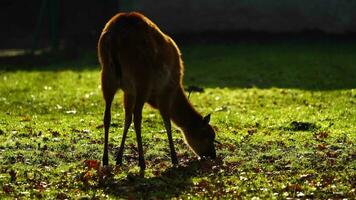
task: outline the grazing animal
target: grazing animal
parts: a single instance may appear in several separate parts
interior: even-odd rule
[[[214,142],[215,138],[215,133],[213,129],[209,124],[210,116],[202,117],[192,106],[185,95],[182,84],[183,72],[183,64],[180,51],[174,41],[160,30],[155,24],[142,14],[135,12],[128,13],[120,13],[111,18],[107,23],[101,34],[98,44],[98,56],[102,68],[101,73],[101,83],[103,95],[105,102],[104,124],[105,136],[103,160],[103,165],[108,165],[108,140],[109,128],[111,120],[111,105],[115,94],[118,89],[122,89],[124,96],[124,105],[125,115],[124,126],[121,144],[115,161],[118,165],[122,164],[124,145],[127,133],[133,118],[137,140],[139,157],[139,165],[141,170],[145,170],[145,165],[142,145],[141,130],[142,111],[143,107],[146,102],[159,111],[163,119],[165,128],[167,132],[169,143],[171,159],[173,164],[177,164],[178,162],[172,138],[171,125],[171,120],[182,129],[186,141],[195,154],[201,157],[209,157],[214,159],[216,155]]]

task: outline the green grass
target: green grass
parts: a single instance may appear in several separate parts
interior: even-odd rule
[[[182,48],[185,62],[185,86],[194,85],[204,88],[204,93],[191,93],[190,100],[201,114],[213,113],[211,124],[215,127],[218,139],[222,144],[217,146],[218,159],[214,161],[199,161],[190,151],[178,130],[173,133],[180,164],[177,168],[170,164],[168,143],[161,118],[156,110],[146,106],[143,112],[143,140],[147,169],[144,177],[139,176],[135,137],[132,128],[129,133],[122,167],[114,167],[114,154],[120,141],[123,127],[122,93],[118,92],[113,108],[113,117],[110,135],[110,168],[99,168],[103,147],[103,131],[102,124],[103,104],[99,84],[99,70],[94,53],[87,53],[76,61],[64,61],[48,66],[39,66],[28,69],[24,66],[1,66],[0,83],[0,198],[17,198],[26,199],[41,198],[76,199],[80,198],[89,199],[121,198],[128,199],[176,198],[181,199],[222,198],[226,199],[259,197],[265,199],[308,198],[332,199],[355,198],[356,172],[356,47],[350,44],[331,42],[291,42],[221,44],[187,45]]]

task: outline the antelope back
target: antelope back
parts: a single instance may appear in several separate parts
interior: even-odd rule
[[[182,62],[180,56],[180,52],[173,40],[162,32],[154,23],[144,16],[138,13],[120,13],[113,17],[106,25],[102,33],[99,43],[99,57],[103,57],[104,54],[110,56],[107,60],[108,64],[102,61],[102,65],[103,71],[110,71],[107,73],[112,73],[116,74],[117,78],[121,79],[121,88],[125,91],[131,91],[143,87],[147,90],[151,90],[155,93],[160,94],[168,86],[177,88],[181,83],[183,68]],[[107,46],[107,50],[100,52],[100,41],[106,41]],[[104,68],[111,68],[113,69],[107,70]]]

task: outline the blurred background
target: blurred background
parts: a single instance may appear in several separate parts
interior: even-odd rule
[[[226,42],[251,38],[256,39],[295,35],[310,36],[340,36],[344,38],[353,38],[353,34],[356,30],[356,1],[352,0],[260,0],[207,0],[201,1],[179,0],[170,1],[164,0],[80,0],[73,1],[67,0],[33,0],[29,1],[17,0],[0,0],[0,18],[1,22],[0,41],[0,57],[5,57],[23,54],[27,52],[34,53],[44,49],[51,50],[57,50],[64,49],[71,54],[75,55],[80,48],[95,48],[100,32],[106,21],[118,11],[140,11],[151,19],[165,32],[173,36],[178,42],[193,41],[199,41],[212,42],[222,40]]]
[[[178,0],[171,1],[159,0],[80,0],[73,1],[65,0],[33,0],[29,1],[13,0],[0,0],[0,19],[1,23],[0,40],[0,64],[5,64],[7,69],[10,64],[19,65],[33,65],[54,63],[60,61],[76,59],[85,52],[91,51],[92,64],[98,62],[94,54],[100,33],[106,22],[118,12],[138,11],[149,17],[153,21],[166,33],[170,35],[180,46],[186,43],[225,44],[249,41],[257,42],[274,41],[290,41],[302,39],[304,43],[309,41],[330,39],[349,43],[354,41],[354,35],[356,28],[356,1],[350,0],[276,0],[272,1],[266,0],[210,0],[200,1]]]
[[[42,48],[51,45],[60,47],[62,45],[71,45],[70,43],[75,41],[79,45],[84,45],[91,46],[86,42],[92,42],[93,39],[97,37],[106,20],[116,12],[118,7],[117,1],[107,0],[91,0],[87,1],[81,0],[77,1],[63,0],[33,0],[29,1],[15,0],[1,0],[0,5],[1,9],[0,14],[0,18],[2,26],[0,34],[0,44],[2,49],[7,48]]]

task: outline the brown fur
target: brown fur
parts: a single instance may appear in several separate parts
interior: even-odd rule
[[[110,109],[113,98],[118,89],[122,89],[124,94],[125,122],[122,141],[117,158],[117,164],[121,164],[124,145],[127,132],[132,120],[133,115],[138,145],[139,155],[139,162],[141,169],[145,169],[141,138],[141,129],[142,109],[145,102],[149,103],[152,107],[157,108],[162,116],[168,136],[171,153],[172,161],[176,165],[177,160],[172,137],[170,119],[183,130],[187,142],[193,151],[200,156],[206,156],[215,157],[215,148],[213,142],[215,137],[215,133],[209,124],[210,115],[204,118],[192,107],[185,95],[182,84],[183,72],[183,64],[180,51],[175,43],[170,37],[166,35],[151,21],[140,13],[133,12],[131,13],[119,13],[109,20],[102,32],[98,45],[98,56],[102,67],[101,76],[101,81],[103,94],[106,104],[104,117],[105,139],[103,162],[104,166],[108,164],[108,134],[111,117]]]

